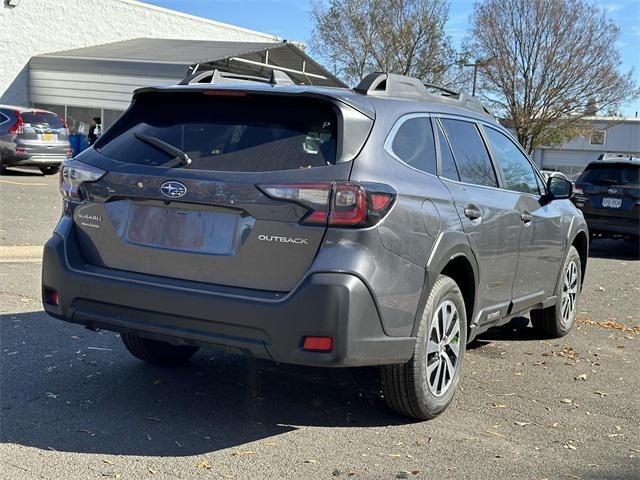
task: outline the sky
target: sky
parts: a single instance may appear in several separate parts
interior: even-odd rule
[[[312,34],[313,26],[311,15],[313,0],[143,0],[147,3],[271,34],[284,39],[308,43]],[[620,52],[622,61],[621,70],[626,73],[633,68],[635,81],[640,82],[640,0],[595,0],[621,28],[621,34],[617,46]],[[469,26],[469,19],[475,0],[450,0],[449,20],[446,26],[446,33],[450,36],[457,46],[464,36]],[[622,113],[626,116],[640,116],[640,98],[623,106]]]

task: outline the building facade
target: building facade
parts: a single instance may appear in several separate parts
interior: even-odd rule
[[[544,146],[534,151],[533,158],[542,169],[561,171],[573,178],[582,171],[587,164],[605,153],[630,155],[640,157],[640,118],[596,117],[589,117],[584,120],[591,124],[591,133],[587,136],[578,137],[560,146]]]
[[[31,58],[38,55],[143,37],[156,38],[229,41],[246,42],[279,42],[278,38],[272,35],[189,15],[131,0],[0,0],[0,104],[29,105],[29,63]]]

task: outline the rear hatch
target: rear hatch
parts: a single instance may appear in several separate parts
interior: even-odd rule
[[[53,113],[40,110],[30,110],[20,112],[21,123],[21,128],[16,139],[18,147],[24,148],[28,154],[49,154],[66,155],[69,146],[68,131],[63,119]]]
[[[640,164],[635,162],[604,162],[589,164],[576,182],[577,196],[576,201],[585,214],[602,218],[637,219],[639,212],[638,202],[640,198]]]
[[[106,170],[106,174],[96,182],[83,184],[84,201],[76,207],[73,215],[81,251],[89,264],[114,269],[186,280],[261,290],[288,291],[304,276],[320,246],[327,227],[313,224],[314,205],[320,213],[328,200],[331,181],[349,179],[352,155],[364,142],[372,123],[370,118],[335,100],[303,95],[280,95],[213,89],[177,91],[152,91],[137,95],[131,107],[98,141],[95,148],[83,153],[77,160]],[[346,123],[358,126],[345,143]],[[284,192],[290,201],[277,200],[269,192]]]

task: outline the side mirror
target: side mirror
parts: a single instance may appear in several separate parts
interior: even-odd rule
[[[547,192],[549,196],[553,199],[568,199],[572,197],[573,193],[573,183],[567,179],[560,177],[552,176],[547,179]]]

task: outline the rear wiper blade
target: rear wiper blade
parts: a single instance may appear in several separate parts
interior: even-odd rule
[[[161,164],[166,167],[173,168],[179,165],[185,166],[189,165],[192,161],[186,153],[174,146],[155,137],[139,133],[134,133],[134,136],[138,139],[172,156],[174,161]]]

